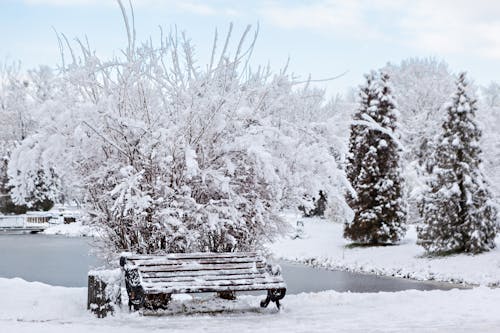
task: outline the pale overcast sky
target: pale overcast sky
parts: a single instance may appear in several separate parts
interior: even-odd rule
[[[447,61],[454,72],[466,70],[475,81],[481,84],[500,80],[500,0],[322,0],[301,1],[269,0],[236,1],[222,0],[134,0],[136,27],[140,41],[151,35],[158,38],[160,25],[168,29],[175,25],[181,30],[185,30],[197,46],[198,58],[205,64],[215,28],[225,32],[230,22],[235,23],[236,32],[242,32],[247,24],[260,25],[260,33],[254,57],[255,63],[270,63],[276,71],[291,57],[290,70],[306,79],[309,73],[317,79],[333,76],[348,71],[343,77],[327,85],[328,93],[332,95],[361,82],[363,73],[380,67],[389,61],[397,63],[406,58],[414,56],[422,57],[431,56]],[[0,61],[20,59],[26,69],[43,63],[54,66],[60,61],[54,29],[65,34],[70,38],[86,36],[99,55],[110,56],[126,43],[121,14],[115,0],[0,0]]]

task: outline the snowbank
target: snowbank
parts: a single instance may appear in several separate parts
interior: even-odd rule
[[[497,306],[500,302],[500,290],[483,287],[467,290],[437,291],[409,291],[394,293],[374,293],[370,294],[340,293],[333,291],[285,296],[283,309],[279,314],[273,309],[261,310],[258,306],[261,297],[246,296],[235,302],[223,302],[238,310],[224,311],[219,302],[216,308],[208,308],[216,313],[205,314],[203,300],[198,300],[198,306],[191,310],[183,304],[194,303],[189,297],[174,301],[178,308],[188,308],[183,313],[158,317],[144,317],[124,309],[115,316],[99,320],[86,311],[86,288],[64,288],[16,279],[0,279],[2,294],[0,302],[0,332],[37,332],[41,333],[78,332],[108,333],[149,332],[159,330],[171,332],[284,332],[371,332],[375,331],[392,332],[414,331],[437,332],[494,332],[500,330],[500,319],[497,315]]]
[[[96,228],[84,225],[79,221],[73,223],[67,224],[60,224],[54,225],[44,230],[43,234],[52,235],[62,235],[70,237],[99,237],[99,232]]]
[[[304,238],[292,240],[290,236],[285,237],[268,247],[277,258],[304,263],[314,266],[358,272],[423,280],[432,280],[491,286],[500,286],[500,237],[496,238],[497,248],[489,252],[474,256],[465,254],[433,258],[425,257],[425,252],[421,247],[416,245],[416,233],[415,226],[410,226],[406,236],[400,245],[396,246],[376,247],[345,247],[350,243],[342,237],[343,225],[325,220],[309,218],[305,219],[290,214],[285,217],[295,226],[297,219],[304,222]]]

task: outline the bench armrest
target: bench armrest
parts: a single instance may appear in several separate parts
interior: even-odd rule
[[[270,275],[275,276],[281,276],[282,271],[281,266],[277,264],[275,265],[268,263],[266,266],[266,270]]]

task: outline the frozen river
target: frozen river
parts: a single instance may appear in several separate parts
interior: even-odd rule
[[[53,285],[72,287],[80,287],[87,286],[87,273],[89,269],[102,265],[101,261],[89,254],[91,246],[89,238],[71,238],[59,236],[35,235],[12,235],[0,234],[0,276],[9,278],[20,277],[29,281],[38,281]],[[439,283],[423,282],[353,273],[312,268],[286,262],[280,262],[285,280],[288,286],[287,293],[294,294],[302,292],[313,292],[332,289],[338,291],[364,292],[395,291],[414,289],[421,290],[444,289],[450,289],[454,286]]]

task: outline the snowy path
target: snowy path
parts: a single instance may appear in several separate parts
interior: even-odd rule
[[[416,245],[416,233],[414,225],[409,227],[406,237],[399,246],[346,248],[347,241],[342,238],[343,227],[341,224],[329,222],[321,219],[300,219],[304,224],[305,238],[293,240],[288,237],[283,238],[270,246],[270,250],[277,258],[305,263],[317,266],[350,271],[408,278],[420,280],[432,280],[483,285],[500,285],[500,237],[497,237],[497,248],[489,252],[474,256],[465,254],[434,258],[423,257],[424,251],[421,247]],[[297,221],[297,216],[287,215],[287,219],[293,224]]]
[[[26,282],[20,279],[0,279],[0,289],[2,293],[0,300],[0,332],[35,332],[40,333],[77,332],[110,333],[147,332],[163,330],[170,332],[256,332],[379,332],[406,332],[410,331],[431,332],[498,332],[500,328],[500,319],[497,315],[497,307],[500,302],[500,290],[482,287],[469,290],[435,291],[409,291],[394,293],[379,293],[365,294],[326,292],[286,296],[284,304],[285,308],[280,314],[272,310],[257,311],[260,298],[248,296],[238,302],[238,306],[247,310],[230,313],[177,315],[158,317],[145,317],[124,312],[105,319],[94,318],[85,310],[86,298],[86,289],[55,287],[37,283]]]

